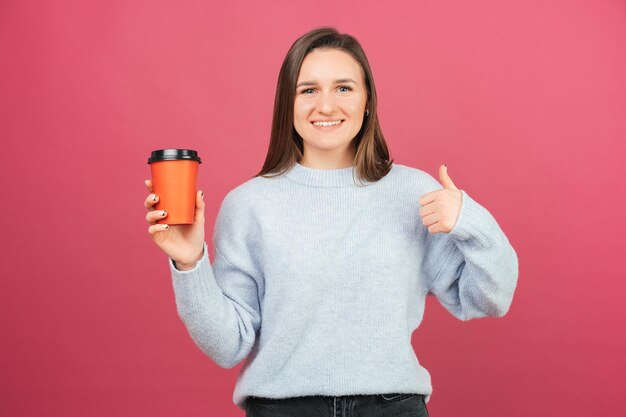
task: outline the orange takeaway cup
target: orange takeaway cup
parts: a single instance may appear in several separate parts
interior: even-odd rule
[[[159,196],[159,201],[155,206],[155,210],[167,210],[167,216],[155,222],[159,224],[194,224],[198,169],[201,160],[196,151],[185,149],[163,149],[153,151],[148,161],[151,169],[153,192]]]

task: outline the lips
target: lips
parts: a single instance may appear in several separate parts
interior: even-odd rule
[[[315,120],[310,123],[323,122],[334,122],[338,121],[342,122],[345,120],[343,119],[330,119],[326,120]]]
[[[315,125],[314,122],[311,122],[312,126],[316,129],[322,131],[332,131],[339,128],[343,125],[343,121],[345,120],[341,120],[340,123],[326,126],[319,125]]]

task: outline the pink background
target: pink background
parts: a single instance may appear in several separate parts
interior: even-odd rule
[[[0,175],[2,276],[0,291],[0,414],[8,416],[244,415],[231,401],[239,366],[228,371],[217,366],[196,347],[177,316],[166,257],[149,239],[143,206],[150,150],[169,147],[198,149],[203,160],[198,187],[206,192],[207,240],[211,242],[215,215],[226,192],[259,172],[267,150],[277,73],[287,50],[297,37],[316,26],[332,25],[357,37],[368,55],[378,89],[382,127],[396,162],[423,169],[438,179],[438,164],[447,163],[451,178],[493,214],[518,253],[521,269],[515,299],[507,317],[460,322],[433,299],[428,299],[426,319],[412,338],[418,357],[433,376],[434,393],[428,407],[432,416],[625,416],[626,366],[624,171],[626,128],[626,3],[622,1],[369,1],[262,2],[150,1],[5,1],[0,1]]]

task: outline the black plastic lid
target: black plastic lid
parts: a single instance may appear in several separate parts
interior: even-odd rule
[[[193,160],[202,163],[200,158],[195,150],[181,149],[162,149],[160,150],[152,151],[151,156],[148,160],[148,164],[155,162],[163,161],[180,160]]]

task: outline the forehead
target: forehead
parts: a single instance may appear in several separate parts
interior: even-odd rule
[[[344,51],[336,49],[315,49],[307,55],[303,61],[297,81],[331,81],[338,78],[352,78],[358,82],[362,82],[362,69],[359,63],[348,53]]]

